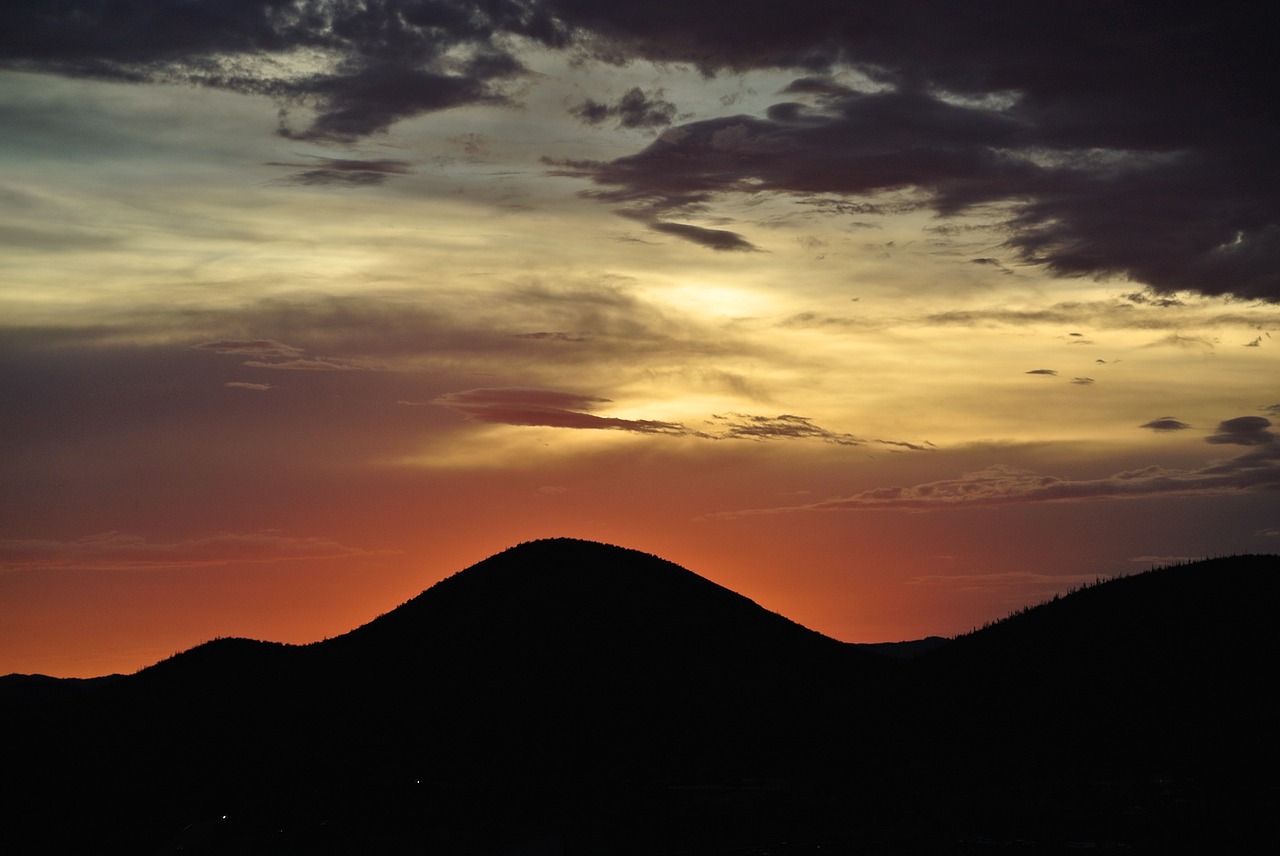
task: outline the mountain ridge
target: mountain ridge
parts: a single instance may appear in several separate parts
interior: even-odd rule
[[[1008,805],[1022,825],[1042,824],[1043,795],[1032,798],[1025,781],[1051,782],[1053,799],[1078,808],[1080,783],[1111,777],[1108,834],[1129,848],[1176,835],[1207,843],[1212,824],[1187,828],[1172,807],[1211,780],[1236,802],[1203,809],[1219,823],[1249,824],[1237,810],[1258,807],[1254,792],[1221,786],[1232,761],[1248,753],[1257,773],[1276,759],[1270,725],[1278,712],[1262,681],[1238,682],[1239,666],[1263,675],[1276,652],[1271,616],[1280,581],[1276,557],[1240,557],[1098,583],[904,659],[827,638],[677,565],[645,553],[571,538],[523,543],[477,563],[347,634],[301,647],[234,638],[213,640],[128,676],[35,708],[11,710],[11,724],[37,752],[12,767],[29,786],[20,803],[33,819],[47,805],[74,805],[122,847],[159,847],[183,825],[225,810],[261,819],[236,832],[236,848],[262,850],[269,826],[303,829],[311,852],[361,852],[376,832],[408,846],[422,836],[425,816],[440,834],[439,853],[489,853],[550,824],[591,853],[625,838],[641,852],[665,852],[646,830],[657,816],[674,841],[724,844],[751,829],[777,842],[798,810],[827,841],[848,840],[849,817],[881,837],[898,834],[914,805],[938,828],[927,839],[937,846],[967,823],[999,828]],[[84,833],[65,828],[43,844],[31,833],[22,852],[68,853],[88,845]],[[1126,800],[1173,826],[1158,829],[1125,815]],[[323,850],[336,818],[345,824],[344,849]],[[468,826],[494,804],[503,808],[484,834]],[[1152,786],[1152,776],[1181,783],[1176,793]],[[1186,622],[1199,614],[1205,625],[1189,633]],[[1054,823],[1076,824],[1066,807]],[[744,789],[733,782],[784,782]],[[719,781],[711,792],[685,786]]]

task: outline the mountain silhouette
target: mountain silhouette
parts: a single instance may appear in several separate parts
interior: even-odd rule
[[[22,786],[0,835],[5,852],[434,853],[597,852],[802,852],[800,839],[826,852],[982,852],[1034,841],[1035,852],[1058,852],[1073,842],[1155,852],[1189,842],[1208,848],[1228,841],[1242,853],[1267,836],[1259,821],[1277,790],[1255,783],[1274,761],[1274,606],[1280,583],[1276,557],[1238,557],[1169,568],[1090,586],[964,636],[879,651],[826,638],[670,562],[636,551],[584,541],[553,539],[521,544],[445,579],[405,604],[342,636],[302,647],[234,638],[214,640],[131,675],[52,692],[46,681],[5,680],[0,708],[17,743],[8,777]]]

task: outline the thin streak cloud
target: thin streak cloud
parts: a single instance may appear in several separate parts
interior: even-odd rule
[[[750,515],[818,511],[891,510],[915,512],[1047,502],[1079,502],[1106,499],[1135,499],[1162,496],[1199,496],[1280,490],[1280,438],[1268,429],[1271,422],[1261,417],[1246,416],[1221,422],[1218,432],[1206,438],[1206,443],[1254,446],[1249,452],[1196,469],[1182,469],[1154,466],[1120,472],[1106,478],[1076,479],[1045,475],[999,464],[954,478],[914,485],[874,488],[847,496],[796,506],[722,512],[713,516],[727,518]]]

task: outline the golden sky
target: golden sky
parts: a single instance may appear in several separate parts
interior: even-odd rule
[[[840,640],[879,641],[954,634],[1093,579],[1209,554],[1276,552],[1280,539],[1280,297],[1274,106],[1239,82],[1255,69],[1247,18],[1171,21],[1055,19],[1059,3],[1013,14],[997,2],[924,20],[901,5],[812,3],[811,17],[773,4],[652,4],[643,21],[609,4],[409,2],[243,2],[146,11],[148,4],[13,3],[1,14],[0,106],[0,670],[70,676],[133,670],[218,635],[305,642],[348,631],[465,566],[523,540],[560,535],[596,539],[659,554]]]

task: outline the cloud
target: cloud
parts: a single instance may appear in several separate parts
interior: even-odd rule
[[[822,427],[805,417],[787,414],[772,417],[740,413],[716,414],[707,422],[711,427],[706,430],[693,430],[680,423],[650,420],[635,420],[599,416],[590,412],[611,401],[606,398],[557,390],[523,387],[481,388],[449,393],[436,398],[430,403],[449,408],[479,423],[581,429],[613,429],[645,434],[694,437],[706,440],[816,440],[840,446],[860,446],[868,443],[923,451],[929,446],[894,440],[866,440],[847,433],[834,431]]]
[[[707,228],[688,224],[663,221],[653,221],[648,224],[648,228],[654,231],[675,236],[717,251],[754,251],[759,249],[739,234],[731,231]]]
[[[1077,385],[1091,385],[1095,383],[1094,379],[1090,377],[1073,377],[1070,383]]]
[[[215,353],[257,357],[260,359],[245,360],[242,365],[247,367],[286,370],[321,371],[349,371],[374,369],[374,365],[367,360],[331,357],[315,358],[303,358],[304,349],[291,346],[269,339],[248,339],[244,340],[219,340],[200,343],[191,347],[195,350],[207,350]]]
[[[352,142],[424,113],[464,106],[515,104],[521,45],[562,52],[574,62],[624,65],[634,60],[693,65],[707,75],[785,69],[798,75],[763,116],[730,116],[672,126],[645,150],[604,163],[561,164],[595,181],[602,202],[649,205],[657,222],[729,194],[785,194],[804,202],[873,206],[890,191],[944,216],[1000,209],[1009,252],[1063,276],[1120,277],[1167,296],[1181,291],[1280,300],[1280,185],[1260,178],[1277,173],[1277,118],[1273,103],[1274,45],[1259,11],[1249,5],[1165,4],[1151,14],[1129,14],[1111,4],[995,1],[981,6],[924,0],[838,4],[825,0],[705,0],[696,4],[659,0],[640,6],[591,0],[363,0],[189,0],[183,3],[10,0],[0,6],[0,67],[137,83],[186,83],[269,97],[281,104],[280,134],[295,139]],[[615,104],[583,103],[577,111],[586,122],[615,118],[626,127],[658,127],[677,118],[659,91],[631,90]],[[322,169],[304,181],[372,184],[384,173]],[[290,110],[308,115],[295,129]]]
[[[812,76],[795,79],[781,91],[785,94],[810,94],[826,96],[842,96],[852,94],[854,90],[825,76]]]
[[[1192,426],[1173,417],[1166,416],[1147,422],[1138,427],[1149,429],[1158,432],[1175,432],[1190,429]]]
[[[716,517],[730,518],[749,515],[807,511],[874,510],[920,511],[1046,502],[1072,502],[1176,496],[1215,495],[1245,492],[1280,490],[1280,437],[1267,430],[1271,423],[1261,417],[1247,416],[1223,421],[1206,442],[1217,444],[1227,443],[1255,447],[1237,457],[1211,463],[1198,469],[1178,469],[1150,466],[1095,479],[1076,479],[1051,476],[999,464],[954,478],[915,485],[873,488],[855,494],[803,505],[718,513]]]
[[[1144,346],[1149,348],[1162,347],[1171,347],[1186,350],[1213,351],[1216,345],[1214,340],[1204,336],[1188,336],[1177,332],[1173,332],[1147,344]]]
[[[847,433],[837,432],[822,428],[806,417],[786,414],[772,417],[733,413],[722,415],[715,415],[711,418],[718,429],[710,434],[717,439],[747,439],[760,440],[783,439],[816,439],[837,445],[854,446],[863,445],[866,441]]]
[[[382,185],[389,177],[413,173],[411,166],[407,161],[388,159],[365,160],[330,158],[315,158],[313,163],[269,162],[267,165],[301,169],[284,179],[288,183],[307,186],[330,185],[356,187]]]
[[[810,68],[783,92],[799,100],[772,105],[765,118],[741,116],[686,124],[643,151],[587,170],[612,201],[648,198],[675,207],[725,194],[767,191],[863,197],[897,189],[916,190],[924,203],[946,216],[996,202],[1007,207],[1008,246],[1022,261],[1041,264],[1062,275],[1128,278],[1168,295],[1181,290],[1280,299],[1280,189],[1255,177],[1275,173],[1277,119],[1257,81],[1270,78],[1274,60],[1257,18],[1243,7],[1223,12],[1189,4],[1152,15],[1119,16],[1106,7],[1084,15],[1077,4],[996,2],[978,13],[964,5],[930,2],[834,5],[816,0],[786,5],[702,3],[696,12],[650,3],[642,16],[564,0],[555,4],[576,22],[604,35],[611,55],[694,62],[704,69]],[[862,89],[833,83],[827,71],[850,67],[870,78]],[[712,143],[731,126],[746,132],[733,151]],[[1082,50],[1097,61],[1081,68]]]
[[[247,367],[281,370],[308,371],[361,371],[370,370],[376,367],[364,360],[330,358],[296,359],[273,362],[254,360],[246,361],[241,364]]]
[[[224,339],[204,342],[191,346],[194,350],[206,350],[221,354],[231,354],[260,357],[272,357],[291,358],[303,353],[303,349],[298,348],[268,339]]]
[[[587,412],[602,404],[609,403],[609,399],[555,390],[519,387],[481,388],[448,393],[434,399],[432,403],[451,409],[481,423],[583,429],[612,429],[647,434],[686,434],[686,429],[681,424],[650,420],[633,420],[600,416]]]
[[[1124,295],[1125,299],[1136,304],[1147,304],[1157,306],[1162,308],[1179,307],[1186,305],[1184,301],[1175,297],[1155,295],[1146,293],[1140,291],[1136,291]]]
[[[1000,306],[962,310],[949,310],[927,314],[920,320],[930,326],[951,325],[975,328],[1000,326],[1023,327],[1029,325],[1088,326],[1098,330],[1142,330],[1167,331],[1166,335],[1149,343],[1145,347],[1170,346],[1185,349],[1214,349],[1214,342],[1209,337],[1186,334],[1187,329],[1198,327],[1207,329],[1225,327],[1254,330],[1259,326],[1280,323],[1280,314],[1272,307],[1254,305],[1249,313],[1222,310],[1222,302],[1211,299],[1189,297],[1166,306],[1156,301],[1132,302],[1127,295],[1115,298],[1084,301],[1065,301],[1034,309],[1011,309]],[[1087,337],[1070,334],[1072,344],[1092,343]]]
[[[70,568],[85,570],[141,570],[178,567],[215,566],[236,563],[260,563],[337,558],[376,554],[361,548],[351,547],[325,538],[288,536],[272,531],[249,533],[222,533],[202,538],[167,542],[150,540],[143,536],[114,531],[109,531],[73,540],[13,539],[0,540],[0,571],[35,569]]]
[[[859,326],[870,326],[869,322],[860,319],[842,316],[821,315],[817,313],[807,311],[790,316],[781,321],[778,326],[785,328],[813,329],[832,328],[838,329]]]
[[[261,392],[266,392],[276,387],[272,384],[264,383],[242,382],[235,381],[223,383],[224,387],[236,389],[243,389]]]
[[[349,141],[388,129],[395,122],[428,112],[470,104],[507,103],[503,82],[524,72],[521,64],[503,47],[503,33],[550,45],[565,44],[567,35],[544,11],[516,1],[485,4],[375,0],[359,3],[333,3],[322,0],[190,0],[181,4],[71,0],[51,5],[40,0],[13,0],[0,8],[0,66],[138,83],[188,83],[271,97],[289,107],[305,106],[315,112],[309,126],[294,131],[282,115],[281,134],[296,139]]]
[[[1277,443],[1277,435],[1269,430],[1272,424],[1270,420],[1260,416],[1243,416],[1220,422],[1216,433],[1206,438],[1206,442],[1213,444],[1226,444],[1248,446],[1271,446]]]
[[[515,333],[509,334],[512,338],[528,340],[579,343],[588,341],[590,337],[579,335],[564,331],[539,331],[527,333]]]
[[[697,436],[717,440],[816,440],[840,446],[882,445],[918,451],[927,450],[932,444],[920,444],[896,440],[866,439],[844,432],[835,431],[821,427],[810,418],[791,414],[784,414],[773,417],[740,413],[714,414],[709,422],[713,429],[695,432]]]
[[[662,89],[646,92],[634,86],[613,105],[605,104],[588,99],[570,110],[572,114],[588,125],[598,125],[611,118],[617,118],[619,127],[630,129],[663,127],[670,124],[675,119],[677,111],[675,104],[666,100]]]
[[[1009,276],[1016,275],[1015,271],[1004,265],[998,258],[990,257],[978,257],[969,260],[971,264],[989,267]]]
[[[353,70],[344,66],[334,73],[315,76],[305,82],[304,94],[317,104],[318,114],[308,128],[294,131],[283,118],[279,133],[288,139],[350,142],[386,130],[399,121],[425,113],[472,104],[505,104],[507,99],[492,87],[494,81],[514,76],[523,70],[518,62],[505,54],[494,53],[480,55],[462,74],[448,73],[367,57],[362,58],[362,64]],[[446,58],[436,55],[430,61],[443,64]]]
[[[1058,371],[1051,369],[1043,369],[1038,369],[1026,371],[1024,374],[1050,376],[1058,376]]]

